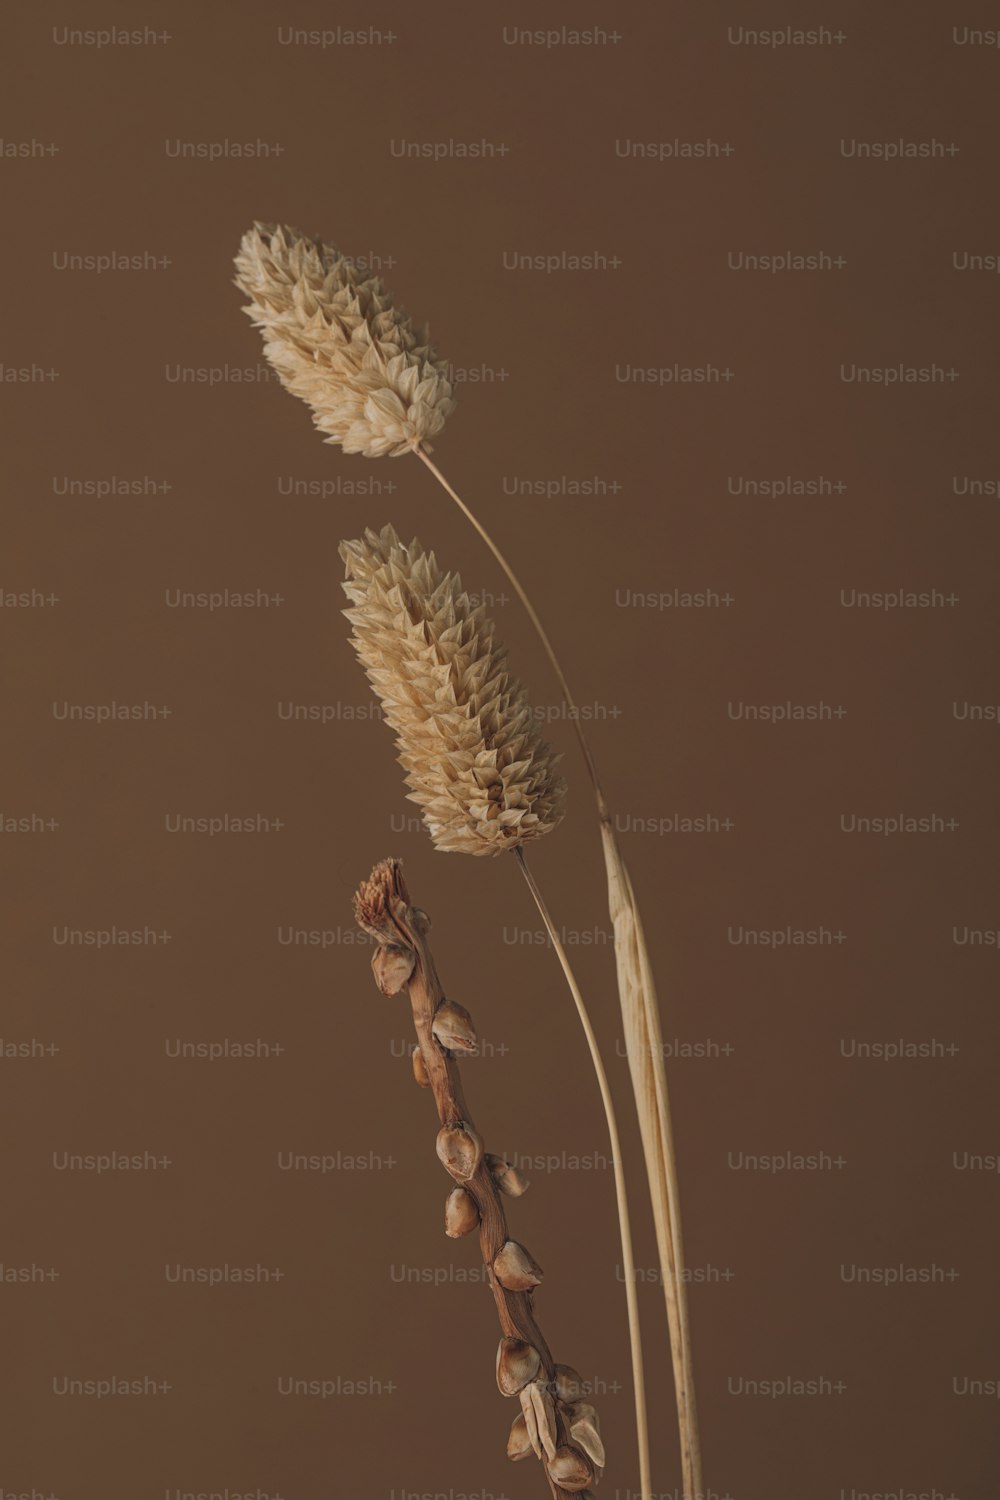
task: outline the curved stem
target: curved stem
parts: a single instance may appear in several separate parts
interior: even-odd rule
[[[489,534],[453,488],[420,444],[416,443],[413,450],[432,473],[473,526],[499,563],[531,621],[555,674],[567,706],[572,712],[572,721],[596,796],[602,820],[607,820],[608,812],[596,767],[582,726],[578,709],[553,647],[538,615],[511,566]]]
[[[609,904],[614,920],[619,992],[654,1217],[674,1369],[685,1500],[700,1500],[703,1493],[700,1440],[698,1429],[680,1219],[675,1146],[667,1099],[667,1084],[654,979],[638,907],[580,715],[567,680],[544,626],[509,562],[481,523],[418,442],[412,443],[415,452],[477,532],[499,564],[528,615],[554,673],[566,703],[594,791],[600,823],[608,883]],[[648,1060],[642,1067],[636,1067],[636,1056]]]
[[[637,1283],[626,1188],[617,1120],[606,1071],[587,1008],[565,950],[534,877],[527,864],[522,848],[518,847],[514,852],[564,973],[583,1028],[598,1081],[611,1145],[626,1290],[633,1377],[642,1500],[650,1500],[651,1490],[648,1426],[637,1294]]]

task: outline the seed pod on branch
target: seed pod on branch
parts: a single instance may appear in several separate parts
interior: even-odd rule
[[[587,1403],[578,1403],[567,1411],[570,1429],[570,1436],[574,1444],[581,1448],[591,1461],[601,1469],[605,1466],[606,1460],[604,1446],[600,1434],[597,1414],[593,1406]]]
[[[537,1349],[523,1340],[505,1336],[499,1343],[497,1354],[497,1382],[502,1395],[515,1396],[528,1382],[534,1380],[540,1368],[540,1357]]]
[[[415,956],[412,949],[392,944],[378,945],[372,956],[372,968],[378,987],[384,995],[391,997],[404,989],[412,973],[415,961]]]
[[[547,1471],[551,1479],[562,1488],[572,1493],[586,1490],[594,1478],[594,1471],[589,1461],[577,1448],[562,1445],[546,1463]]]
[[[568,1403],[573,1403],[581,1399],[584,1393],[584,1386],[583,1379],[575,1369],[565,1364],[556,1364],[554,1380],[556,1394],[561,1402]]]
[[[527,1426],[524,1412],[517,1414],[512,1424],[507,1444],[507,1456],[512,1460],[516,1461],[526,1458],[535,1450],[536,1456],[541,1457],[540,1451],[532,1441]]]
[[[483,1146],[478,1134],[464,1122],[443,1126],[438,1134],[436,1146],[437,1155],[448,1172],[459,1181],[467,1181],[474,1176],[482,1156]]]
[[[469,1011],[463,1006],[454,1001],[444,1000],[435,1013],[432,1025],[433,1034],[441,1046],[453,1052],[464,1054],[474,1053],[478,1045],[478,1038]]]
[[[419,1044],[413,1048],[411,1055],[414,1078],[419,1085],[425,1088],[431,1086],[431,1080]]]
[[[494,1272],[502,1285],[510,1291],[531,1291],[542,1282],[543,1275],[542,1270],[524,1246],[513,1240],[507,1240],[495,1258],[493,1265]]]
[[[446,1199],[445,1218],[446,1234],[452,1238],[461,1238],[476,1229],[480,1223],[480,1214],[474,1200],[463,1187],[455,1187]]]
[[[516,1168],[497,1155],[487,1154],[486,1160],[494,1180],[502,1192],[515,1198],[521,1196],[527,1189],[530,1181]]]

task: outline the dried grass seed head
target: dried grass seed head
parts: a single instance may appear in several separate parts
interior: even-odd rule
[[[369,529],[361,539],[340,544],[346,570],[344,589],[353,606],[344,612],[353,625],[353,642],[395,736],[411,799],[418,804],[438,850],[492,856],[534,840],[557,826],[563,815],[566,787],[556,768],[559,759],[541,736],[523,688],[508,672],[506,653],[483,606],[473,606],[457,574],[442,574],[435,558],[415,540],[404,547],[391,525],[377,533]]]
[[[310,405],[316,426],[346,452],[372,457],[402,455],[440,433],[455,405],[445,363],[436,356],[427,336],[392,299],[379,278],[362,271],[331,246],[289,226],[258,223],[244,235],[236,259],[236,284],[250,300],[245,310],[263,335],[265,355],[286,389]]]

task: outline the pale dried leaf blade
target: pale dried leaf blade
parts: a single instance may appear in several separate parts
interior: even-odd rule
[[[700,1450],[696,1422],[680,1227],[680,1218],[661,1030],[651,964],[632,886],[611,826],[603,823],[602,834],[607,874],[609,910],[614,928],[616,963],[624,1034],[644,1153],[667,1313],[678,1410],[686,1493],[701,1491]]]

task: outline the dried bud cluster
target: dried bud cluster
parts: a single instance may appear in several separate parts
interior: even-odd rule
[[[553,1364],[531,1309],[534,1290],[542,1283],[543,1271],[523,1244],[506,1236],[506,1220],[500,1195],[521,1196],[528,1186],[527,1178],[501,1156],[484,1153],[483,1143],[470,1120],[456,1117],[463,1112],[454,1057],[476,1049],[476,1031],[468,1009],[441,996],[433,962],[422,941],[430,922],[409,905],[398,862],[388,860],[359,891],[354,906],[359,924],[376,939],[382,959],[372,963],[379,987],[391,993],[396,983],[408,987],[420,1041],[411,1055],[416,1082],[433,1087],[441,1124],[436,1143],[437,1155],[455,1183],[445,1201],[444,1232],[455,1240],[481,1229],[480,1243],[505,1330],[513,1328],[525,1336],[504,1335],[499,1342],[496,1360],[496,1381],[503,1396],[519,1398],[520,1411],[513,1421],[507,1445],[507,1456],[517,1461],[533,1453],[542,1461],[554,1491],[584,1496],[602,1476],[605,1458],[596,1412],[586,1400],[582,1378],[570,1366]],[[393,908],[387,893],[406,905]],[[417,931],[412,950],[403,945]]]
[[[498,1387],[505,1396],[519,1395],[521,1412],[514,1420],[507,1444],[508,1457],[518,1460],[533,1452],[546,1463],[548,1474],[562,1489],[575,1494],[600,1478],[605,1459],[594,1407],[582,1401],[583,1383],[576,1371],[565,1365],[554,1366],[552,1383],[545,1381],[540,1352],[527,1340],[504,1336],[498,1347],[496,1370]],[[439,1158],[453,1177],[468,1182],[475,1176],[483,1156],[480,1138],[464,1121],[442,1127],[436,1144]],[[492,1260],[493,1277],[506,1292],[531,1293],[542,1281],[544,1272],[524,1245],[508,1237]],[[432,1030],[438,1045],[450,1053],[466,1053],[476,1050],[476,1033],[469,1010],[454,1001],[442,1000],[435,1009]],[[445,1203],[445,1234],[459,1239],[479,1228],[482,1216],[472,1194],[465,1186],[455,1186]],[[489,1153],[484,1159],[495,1187],[519,1197],[529,1185],[521,1173],[500,1157]],[[417,1082],[426,1080],[426,1069],[419,1046],[413,1055]],[[559,1446],[558,1412],[571,1443]]]
[[[541,736],[523,688],[508,672],[506,650],[495,640],[495,629],[483,606],[473,606],[457,574],[443,574],[434,557],[415,540],[404,547],[391,525],[340,546],[346,569],[345,591],[354,606],[345,612],[353,627],[353,645],[393,729],[411,800],[418,804],[437,849],[483,856],[499,854],[540,837],[558,825],[563,813],[566,786],[556,769],[558,759]]]
[[[245,310],[263,334],[265,355],[286,389],[310,405],[316,426],[349,454],[401,456],[440,432],[455,405],[445,363],[438,359],[426,335],[392,299],[378,277],[365,274],[331,246],[288,226],[256,224],[243,238],[236,260],[236,285],[251,299]]]
[[[551,1481],[567,1493],[581,1493],[600,1479],[606,1460],[596,1412],[584,1399],[583,1380],[571,1366],[554,1365],[551,1383],[546,1380],[539,1351],[527,1340],[505,1336],[498,1346],[496,1367],[497,1385],[504,1396],[519,1396],[521,1410],[512,1425],[507,1444],[507,1456],[517,1461],[533,1453],[543,1461]],[[484,1157],[479,1137],[464,1121],[441,1127],[436,1152],[450,1174],[460,1181],[470,1182]],[[508,1237],[492,1259],[492,1274],[499,1286],[509,1293],[532,1293],[542,1280],[544,1272],[524,1245]],[[432,1032],[439,1046],[450,1053],[469,1053],[476,1048],[476,1035],[470,1012],[456,1002],[441,1000],[434,1013]],[[445,1233],[457,1239],[474,1231],[481,1223],[480,1211],[470,1190],[458,1185],[449,1193],[445,1207]],[[499,1156],[487,1154],[484,1161],[496,1189],[519,1197],[529,1185],[521,1173]],[[418,1083],[427,1072],[419,1047],[413,1058]]]
[[[596,1412],[588,1402],[570,1400],[566,1393],[583,1391],[580,1377],[569,1366],[556,1366],[554,1379],[549,1385],[540,1377],[525,1382],[518,1391],[521,1411],[512,1424],[507,1445],[507,1456],[515,1461],[525,1458],[532,1452],[545,1463],[548,1474],[561,1488],[572,1493],[581,1493],[600,1481],[605,1463],[605,1453]],[[560,1425],[570,1440],[559,1443]],[[501,1354],[505,1345],[517,1341],[505,1340],[501,1345]],[[512,1393],[501,1383],[504,1394]],[[498,1381],[500,1359],[498,1355]]]

